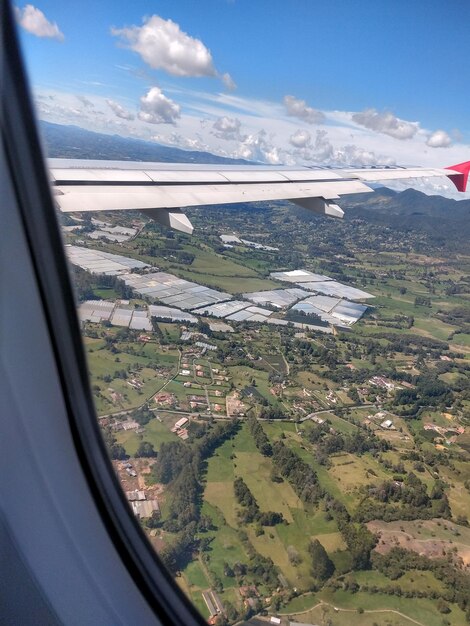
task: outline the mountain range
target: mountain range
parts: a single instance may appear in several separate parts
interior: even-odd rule
[[[342,197],[341,206],[347,210],[346,219],[361,218],[369,222],[390,227],[402,232],[416,231],[427,234],[432,242],[453,249],[467,251],[470,238],[470,200],[457,201],[439,196],[429,196],[413,189],[397,192],[384,187],[378,189],[373,193],[358,194]],[[126,138],[116,135],[107,135],[89,131],[75,126],[66,126],[40,121],[40,127],[46,154],[51,157],[172,162],[217,164],[239,164],[250,165],[249,161],[221,157],[208,152],[190,151],[135,139]]]

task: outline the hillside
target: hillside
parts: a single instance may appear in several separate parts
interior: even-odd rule
[[[220,164],[248,164],[246,160],[225,158],[206,152],[185,150],[136,139],[125,138],[117,135],[107,135],[89,131],[76,126],[67,126],[41,121],[40,128],[48,157],[57,158],[110,159],[136,161],[149,161],[195,163]]]
[[[457,201],[439,196],[429,196],[413,189],[409,189],[398,193],[386,188],[381,188],[373,194],[359,194],[345,197],[342,202],[343,208],[347,209],[346,219],[362,218],[373,224],[386,226],[395,229],[400,232],[408,232],[412,231],[424,233],[437,245],[444,245],[452,249],[466,248],[470,234],[470,200]]]

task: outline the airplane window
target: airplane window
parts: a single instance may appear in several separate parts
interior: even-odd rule
[[[19,7],[16,13],[32,84],[48,166],[71,277],[97,418],[112,465],[130,507],[153,549],[185,595],[209,624],[228,624],[463,624],[469,621],[470,401],[468,395],[469,320],[468,313],[468,218],[446,195],[430,197],[414,189],[380,187],[373,195],[368,183],[406,176],[406,170],[394,166],[405,138],[419,155],[426,131],[407,121],[371,109],[353,114],[338,111],[333,101],[316,110],[306,100],[287,95],[270,102],[260,96],[236,96],[234,79],[216,65],[217,36],[210,49],[191,32],[206,32],[200,19],[168,4],[163,18],[152,7],[116,8],[116,14],[104,19],[97,6],[90,10],[97,20],[86,35],[73,25],[81,10],[53,2]],[[392,156],[351,145],[353,130],[373,145],[382,136]],[[340,134],[348,114],[347,143],[332,145],[334,132]],[[465,182],[469,167],[463,162],[449,176]],[[446,174],[428,158],[427,177]],[[237,3],[227,3],[226,12],[244,13]],[[271,127],[253,130],[255,116]],[[156,185],[166,197],[154,205]],[[448,140],[433,133],[427,145]]]

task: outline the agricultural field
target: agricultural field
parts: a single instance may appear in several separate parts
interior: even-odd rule
[[[332,552],[345,548],[334,522],[325,522],[324,513],[305,507],[287,482],[275,483],[270,479],[274,469],[271,461],[259,453],[247,429],[244,425],[233,440],[224,443],[209,461],[207,470],[204,500],[221,513],[228,528],[237,529],[240,525],[236,514],[240,508],[235,500],[233,492],[233,481],[238,477],[243,478],[256,499],[261,511],[274,511],[282,514],[287,523],[277,525],[271,529],[267,527],[262,535],[256,536],[254,528],[247,528],[250,541],[258,553],[271,558],[292,586],[304,587],[309,584],[308,559],[305,553],[309,539],[317,537],[324,542],[326,549]],[[287,549],[290,545],[294,545],[304,556],[303,563],[296,568],[289,563]],[[219,558],[211,550],[211,560]]]
[[[93,323],[84,324],[84,339],[96,407],[111,454],[139,469],[139,454],[148,454],[148,475],[132,478],[160,499],[159,514],[140,522],[177,581],[205,618],[210,618],[201,592],[218,592],[228,623],[236,623],[265,607],[270,614],[289,615],[298,622],[341,626],[464,625],[469,593],[460,589],[470,571],[470,405],[468,385],[470,351],[468,273],[470,258],[409,229],[394,239],[392,231],[362,219],[334,227],[323,219],[305,240],[306,216],[278,204],[259,211],[194,211],[195,234],[170,237],[159,225],[147,224],[134,239],[123,243],[90,242],[90,247],[132,257],[198,284],[235,294],[295,286],[270,279],[270,273],[304,268],[374,294],[364,318],[346,330],[329,335],[280,326],[229,320],[232,332],[211,332],[206,316],[190,326],[162,321],[142,340],[140,332]],[[246,248],[223,249],[218,235],[222,221],[227,232],[259,234],[260,241],[280,247],[276,255]],[[391,576],[381,561],[400,548],[428,560]],[[94,277],[90,284],[95,298],[130,298],[118,279],[110,287]],[[432,568],[443,559],[463,577],[450,583]],[[237,407],[237,422],[226,418],[226,396]],[[250,606],[243,594],[248,586],[256,599]],[[216,351],[195,345],[199,340],[216,346]],[[135,419],[139,422],[119,431],[120,423]],[[195,334],[182,341],[184,328]],[[131,304],[145,305],[144,299],[130,299]],[[330,247],[332,235],[342,244]],[[462,596],[451,596],[458,586]]]
[[[438,611],[436,601],[421,599],[394,598],[384,594],[371,594],[359,592],[353,594],[342,591],[334,593],[325,591],[305,599],[296,597],[281,613],[291,616],[293,620],[308,623],[329,623],[333,626],[365,625],[383,624],[389,626],[406,626],[416,624],[423,626],[443,626],[443,616]],[[462,626],[466,625],[465,614],[457,606],[453,605],[449,616],[452,626]],[[295,612],[300,608],[301,613]],[[309,611],[308,606],[312,607]]]

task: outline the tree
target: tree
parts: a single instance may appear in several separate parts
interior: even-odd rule
[[[110,450],[110,455],[113,460],[124,460],[128,457],[127,456],[125,449],[122,445],[115,443],[111,445]]]
[[[158,456],[156,452],[152,443],[146,441],[142,441],[139,446],[135,455],[137,457],[145,458],[154,457]]]
[[[295,566],[301,563],[302,560],[298,552],[294,546],[290,545],[287,548],[287,550],[288,558],[290,563]]]
[[[310,542],[308,550],[312,559],[312,574],[317,580],[324,581],[331,577],[334,572],[335,567],[328,555],[325,549],[319,541],[316,539]]]

